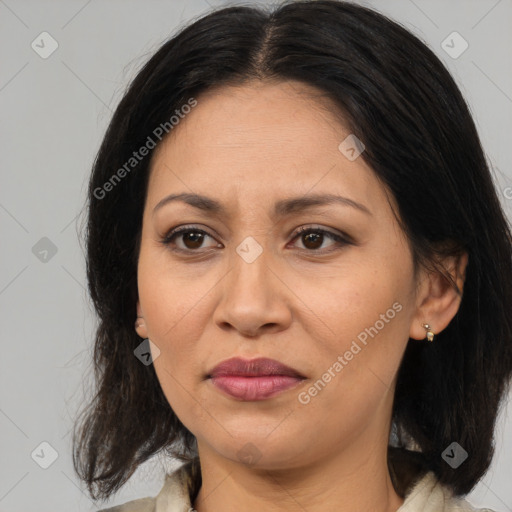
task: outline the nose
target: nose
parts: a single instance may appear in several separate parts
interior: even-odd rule
[[[264,250],[253,262],[245,261],[235,250],[232,259],[231,269],[225,277],[219,284],[221,296],[213,315],[214,323],[225,331],[234,330],[247,337],[256,337],[265,333],[274,333],[288,328],[291,322],[292,314],[290,307],[290,289],[283,281],[271,260],[270,252]]]

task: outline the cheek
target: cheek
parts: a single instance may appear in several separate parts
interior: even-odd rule
[[[162,390],[170,406],[187,428],[190,428],[187,421],[196,405],[192,397],[196,397],[199,377],[205,370],[202,365],[203,357],[199,349],[199,343],[203,330],[202,320],[204,305],[195,293],[186,293],[186,289],[176,285],[176,281],[164,280],[155,273],[152,277],[146,273],[147,281],[141,280],[140,299],[143,304],[150,339],[160,350],[159,356],[154,360],[154,367]],[[200,414],[200,409],[195,414]]]
[[[360,334],[364,341],[366,329],[370,329],[376,334],[372,327],[377,323],[377,330],[379,334],[390,331],[389,326],[399,315],[397,309],[404,309],[399,306],[392,307],[394,303],[400,302],[403,295],[398,282],[393,279],[394,271],[390,267],[381,266],[378,261],[373,265],[366,261],[359,264],[350,266],[350,272],[344,271],[335,276],[330,276],[322,280],[312,279],[303,279],[294,290],[301,297],[307,297],[306,304],[311,313],[311,318],[317,320],[308,324],[320,328],[311,333],[316,338],[321,333],[323,338],[330,340],[329,344],[334,344],[334,348],[342,348],[354,338]]]
[[[161,258],[160,254],[142,249],[139,261],[138,276],[139,298],[145,318],[149,337],[161,352],[154,362],[154,366],[163,390],[172,406],[190,397],[186,391],[193,392],[205,370],[204,362],[208,357],[206,351],[200,349],[200,343],[206,326],[211,318],[212,308],[213,287],[219,281],[218,276],[209,275],[196,271],[194,276],[189,273],[179,272],[169,264],[169,258]]]
[[[149,241],[146,248],[143,243],[139,259],[138,272],[138,294],[148,329],[150,338],[156,342],[166,345],[171,341],[177,343],[181,340],[180,331],[186,330],[192,338],[194,334],[194,330],[198,324],[195,320],[203,305],[203,298],[207,300],[206,294],[213,284],[207,276],[198,278],[184,272],[171,263],[171,258],[161,249],[152,248]]]
[[[341,391],[363,399],[366,394],[372,394],[375,385],[384,391],[392,384],[408,339],[409,321],[407,305],[409,300],[406,280],[398,277],[398,269],[381,260],[372,262],[367,260],[351,267],[351,272],[338,279],[325,279],[323,287],[313,290],[313,283],[303,282],[302,296],[309,297],[308,305],[315,314],[311,317],[313,321],[304,323],[309,335],[315,342],[315,354],[310,354],[317,372],[315,376],[324,382],[329,381],[328,387],[333,391],[337,389],[326,402],[336,401]],[[405,264],[401,275],[407,275]]]

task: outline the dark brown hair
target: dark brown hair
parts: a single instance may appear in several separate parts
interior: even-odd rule
[[[210,88],[244,83],[251,80],[297,80],[314,87],[343,111],[342,123],[366,145],[362,157],[396,199],[402,226],[411,244],[415,264],[438,269],[436,257],[469,253],[464,291],[459,311],[446,329],[437,334],[435,343],[409,342],[399,372],[393,408],[393,422],[399,434],[397,453],[411,464],[430,470],[457,494],[467,494],[486,472],[492,459],[495,421],[512,373],[512,239],[510,229],[498,199],[473,120],[458,87],[438,58],[415,36],[395,22],[370,9],[338,0],[287,2],[271,10],[239,6],[214,11],[190,24],[162,45],[138,73],[116,109],[94,163],[89,186],[86,239],[88,286],[99,320],[94,349],[96,393],[75,425],[73,458],[77,475],[86,482],[92,498],[106,498],[119,489],[142,463],[159,452],[188,461],[197,455],[195,439],[173,412],[164,395],[152,365],[144,366],[134,355],[134,350],[141,342],[134,329],[137,295],[137,267],[142,219],[152,152],[103,194],[107,182],[177,109]],[[455,440],[469,453],[469,459],[455,471],[441,457],[442,451]],[[407,434],[421,448],[421,454],[408,451],[403,437]]]

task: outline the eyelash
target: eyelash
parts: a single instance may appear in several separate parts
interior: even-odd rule
[[[321,228],[301,227],[295,231],[292,241],[294,241],[302,235],[314,233],[317,234],[321,234],[330,238],[339,244],[338,248],[324,250],[318,249],[299,249],[309,253],[320,253],[326,254],[339,249],[344,246],[349,245],[353,245],[354,242],[347,235],[343,236]],[[200,249],[195,250],[191,249],[183,249],[175,247],[170,247],[174,239],[180,235],[185,233],[192,232],[208,236],[214,239],[214,237],[204,230],[196,228],[193,226],[183,226],[170,231],[161,242],[166,247],[175,252],[192,254],[195,253],[199,253]]]

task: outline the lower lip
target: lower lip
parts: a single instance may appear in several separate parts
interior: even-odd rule
[[[249,377],[229,375],[230,376],[222,376],[212,377],[211,380],[214,385],[232,397],[247,401],[254,401],[267,399],[295,386],[304,380],[302,378],[280,375],[253,377]]]

